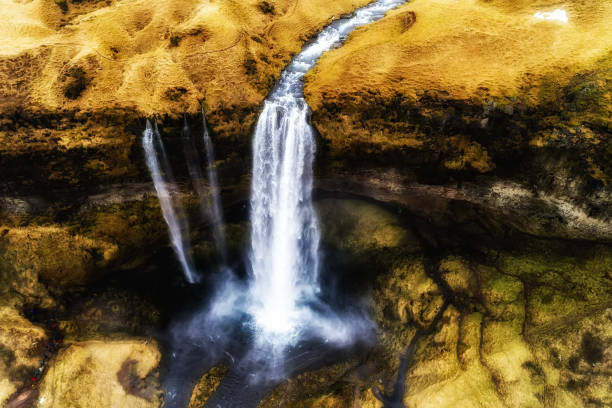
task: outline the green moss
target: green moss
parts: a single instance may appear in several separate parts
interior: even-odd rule
[[[439,267],[442,277],[449,287],[453,292],[474,296],[477,285],[474,279],[474,274],[470,266],[465,259],[457,256],[451,256],[442,260]]]
[[[507,319],[515,319],[524,317],[522,308],[524,297],[523,285],[519,279],[508,275],[503,274],[494,268],[482,265],[476,268],[479,279],[480,288],[483,299],[484,305],[492,317],[498,319],[502,318]]]
[[[418,252],[421,248],[420,244],[407,226],[403,223],[402,219],[388,209],[365,201],[342,199],[327,199],[316,202],[322,225],[322,239],[328,244],[340,249],[350,252],[359,257],[359,253],[367,253],[371,250],[382,250],[396,248],[402,248],[405,253]]]
[[[194,388],[189,403],[188,408],[199,408],[205,405],[206,402],[214,392],[225,376],[227,372],[227,366],[220,364],[213,367],[202,376]]]
[[[577,300],[584,301],[597,298],[602,299],[607,298],[611,295],[607,292],[607,273],[612,267],[612,249],[605,246],[591,248],[583,254],[571,255],[563,252],[556,248],[546,247],[541,243],[532,251],[523,251],[510,254],[504,254],[500,259],[500,267],[506,273],[520,277],[532,285],[545,285],[559,293],[570,295]],[[550,301],[550,291],[545,296]]]
[[[604,348],[605,348],[602,340],[591,332],[587,332],[583,334],[581,345],[582,350],[585,360],[590,364],[595,364],[603,360]]]
[[[374,298],[376,305],[376,318],[378,323],[384,330],[383,342],[386,346],[398,352],[408,344],[416,329],[428,327],[442,306],[444,301],[442,293],[435,282],[425,272],[424,257],[417,255],[413,255],[394,262],[385,273],[380,274],[377,279],[374,292]]]

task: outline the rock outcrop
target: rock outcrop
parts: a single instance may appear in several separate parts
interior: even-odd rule
[[[134,407],[145,408],[160,407],[161,395],[155,372],[160,359],[160,354],[155,344],[142,341],[90,341],[72,344],[60,353],[50,367],[39,388],[38,407],[74,406],[83,407]]]
[[[260,406],[271,407],[281,401],[289,407],[383,407],[380,398],[390,401],[399,380],[406,393],[394,400],[407,406],[432,407],[520,406],[543,407],[604,406],[611,402],[606,376],[610,368],[612,301],[609,291],[612,252],[609,246],[539,239],[520,234],[502,242],[467,230],[434,230],[426,223],[381,208],[374,204],[352,199],[324,199],[320,205],[323,222],[323,239],[327,249],[336,259],[353,260],[342,264],[343,278],[347,287],[369,272],[376,280],[370,283],[381,342],[369,355],[361,355],[352,360],[301,375],[278,387]],[[363,230],[362,219],[385,233],[386,240],[382,243],[374,231]],[[400,358],[407,358],[408,364],[402,368]]]
[[[26,385],[30,378],[30,374],[38,367],[39,356],[47,339],[45,331],[40,327],[33,324],[22,316],[14,309],[0,305],[0,404],[5,407],[10,397]]]

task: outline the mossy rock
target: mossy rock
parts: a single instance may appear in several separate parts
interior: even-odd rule
[[[382,250],[401,247],[404,252],[418,252],[420,248],[420,243],[402,218],[390,210],[366,201],[353,199],[323,199],[316,202],[317,211],[322,224],[322,239],[325,243],[334,247],[351,253],[358,257],[361,253],[366,254],[374,250]]]
[[[217,388],[227,373],[227,367],[221,364],[213,367],[203,375],[193,389],[188,408],[200,408],[204,406],[207,401]]]

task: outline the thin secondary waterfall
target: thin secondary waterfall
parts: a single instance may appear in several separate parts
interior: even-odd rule
[[[314,327],[321,328],[325,317],[317,315],[310,306],[317,301],[319,260],[319,228],[311,197],[313,176],[312,165],[315,153],[314,133],[308,122],[309,110],[303,95],[303,76],[313,67],[324,52],[341,43],[351,31],[360,26],[382,18],[388,10],[402,4],[405,0],[380,0],[358,10],[349,17],[338,20],[327,27],[295,57],[283,72],[278,83],[268,97],[256,127],[253,143],[253,172],[251,198],[251,229],[250,264],[252,275],[249,310],[254,320],[257,341],[281,349],[296,342],[303,330]]]
[[[163,143],[156,122],[154,126],[147,120],[142,142],[145,153],[147,165],[152,177],[162,211],[163,216],[167,224],[170,241],[180,263],[188,282],[193,283],[197,282],[197,277],[192,259],[189,253],[190,247],[188,240],[184,238],[184,233],[188,234],[189,230],[188,223],[182,205],[178,200],[173,198],[168,188],[168,184],[174,184],[174,179],[171,168],[168,161]]]
[[[208,128],[204,111],[202,111],[203,129],[203,140],[207,164],[207,172],[210,194],[209,212],[213,230],[213,236],[224,264],[227,260],[227,247],[223,230],[224,221],[221,203],[220,192],[217,176],[216,169],[214,149]]]
[[[203,188],[202,181],[204,179],[202,171],[202,162],[197,144],[193,137],[185,119],[183,130],[184,152],[188,169],[192,182],[193,186],[200,201],[200,207],[204,216],[210,220],[212,229],[214,242],[223,264],[227,263],[227,248],[223,230],[224,221],[221,204],[220,193],[216,172],[214,151],[211,139],[208,130],[204,113],[202,111],[203,119],[203,130],[202,141],[206,158],[207,176],[209,187],[208,192]]]

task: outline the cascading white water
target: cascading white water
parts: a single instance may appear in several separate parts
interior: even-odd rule
[[[318,292],[317,280],[319,235],[316,216],[311,202],[312,176],[312,163],[315,147],[312,129],[307,124],[307,106],[302,100],[287,98],[287,100],[267,101],[255,132],[254,151],[253,187],[251,200],[252,212],[251,264],[253,275],[253,281],[251,286],[252,310],[256,325],[263,335],[270,336],[270,340],[295,336],[296,324],[302,320],[302,306]]]
[[[319,258],[318,254],[319,236],[317,217],[312,205],[312,167],[315,151],[315,142],[312,127],[308,124],[309,109],[303,98],[303,76],[312,68],[323,53],[342,42],[351,31],[360,26],[382,18],[388,10],[402,4],[406,0],[380,0],[358,10],[349,17],[338,20],[327,27],[295,57],[283,72],[278,83],[268,97],[256,127],[253,144],[253,172],[251,198],[251,234],[250,263],[252,278],[250,285],[249,310],[254,320],[257,342],[281,350],[297,341],[302,331],[308,329],[322,329],[328,316],[320,316],[309,306],[317,302]],[[349,331],[339,326],[325,332],[341,336]]]
[[[145,153],[147,165],[153,180],[162,211],[162,213],[167,225],[171,243],[188,282],[195,283],[197,279],[193,262],[189,253],[189,244],[182,234],[190,232],[187,222],[181,203],[177,200],[173,198],[168,188],[168,184],[174,184],[174,178],[169,164],[161,137],[157,127],[157,122],[153,127],[149,120],[147,120],[143,136],[142,142]],[[160,157],[158,160],[157,150]]]

